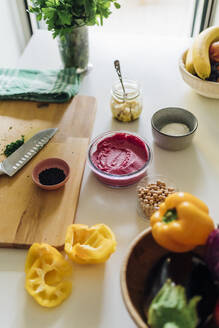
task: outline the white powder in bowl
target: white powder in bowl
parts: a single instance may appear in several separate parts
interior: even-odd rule
[[[186,134],[190,131],[188,126],[182,123],[169,123],[162,127],[162,129],[160,131],[165,134],[173,136],[181,136]]]

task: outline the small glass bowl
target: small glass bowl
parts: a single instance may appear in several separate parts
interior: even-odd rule
[[[137,182],[144,177],[148,168],[151,163],[152,159],[152,152],[151,147],[145,139],[134,133],[131,133],[127,131],[110,131],[102,134],[95,138],[91,143],[88,150],[88,163],[92,171],[99,180],[105,184],[111,187],[116,188],[125,187],[133,184]],[[128,174],[120,174],[122,175],[112,174],[108,173],[101,170],[94,164],[92,160],[92,156],[97,149],[98,144],[105,139],[121,133],[130,136],[134,136],[140,140],[144,145],[148,155],[148,159],[145,163],[143,167],[136,171]]]
[[[178,190],[177,186],[176,186],[175,182],[168,178],[162,175],[157,175],[149,176],[151,175],[147,176],[146,176],[140,180],[137,186],[136,195],[137,193],[137,211],[139,216],[145,219],[149,220],[151,215],[157,210],[159,209],[159,205],[156,206],[152,205],[144,208],[146,209],[144,210],[142,205],[141,205],[138,193],[140,188],[142,187],[145,188],[150,184],[156,184],[158,180],[159,181],[166,184],[166,188],[172,188],[175,190],[172,192],[177,192]],[[163,201],[165,200],[164,198]]]

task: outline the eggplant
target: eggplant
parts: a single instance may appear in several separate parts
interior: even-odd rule
[[[187,300],[189,300],[195,296],[201,296],[201,301],[198,303],[197,310],[200,321],[198,327],[201,328],[208,322],[212,315],[214,310],[219,293],[218,292],[218,287],[213,278],[204,260],[198,255],[193,252],[187,252],[185,253],[169,253],[161,258],[151,270],[145,285],[143,307],[146,318],[147,316],[148,309],[153,299],[158,292],[168,279],[171,279],[175,284],[185,286]]]

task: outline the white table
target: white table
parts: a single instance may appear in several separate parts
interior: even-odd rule
[[[90,31],[90,58],[93,68],[84,79],[80,90],[80,94],[95,96],[98,102],[98,109],[93,133],[93,137],[107,130],[127,130],[136,132],[151,141],[153,149],[153,162],[149,170],[150,174],[162,174],[172,179],[182,191],[189,191],[206,202],[215,221],[219,221],[218,197],[219,175],[219,154],[218,150],[219,132],[219,101],[207,99],[196,94],[182,81],[178,68],[178,58],[183,51],[192,41],[188,39],[166,38],[148,39],[142,35],[128,35],[112,36]],[[120,267],[131,241],[149,224],[138,216],[136,210],[136,186],[118,190],[111,189],[103,185],[94,177],[86,165],[81,191],[76,219],[76,223],[84,223],[90,225],[101,222],[109,225],[116,234],[118,244],[117,250],[107,262],[103,265],[79,266],[74,264],[73,290],[71,295],[60,307],[50,310],[41,307],[24,291],[24,265],[27,251],[22,250],[0,249],[0,307],[1,311],[0,320],[0,328],[42,328],[46,327],[59,328],[119,328],[123,327],[130,328],[135,327],[123,303],[120,288]],[[200,124],[192,145],[185,150],[176,152],[165,151],[153,144],[151,133],[150,118],[155,111],[168,106],[176,106],[186,108],[196,115]],[[113,66],[113,61],[118,58],[121,62],[123,75],[128,78],[137,80],[141,83],[144,97],[144,109],[140,119],[131,123],[121,123],[112,119],[109,104],[110,90],[112,83],[116,76]],[[18,67],[39,69],[48,68],[58,68],[61,64],[56,42],[47,31],[39,31],[32,38],[20,60]]]

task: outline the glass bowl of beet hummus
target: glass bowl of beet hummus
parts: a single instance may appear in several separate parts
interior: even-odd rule
[[[144,176],[152,160],[152,151],[148,142],[143,138],[134,133],[123,131],[110,131],[102,134],[95,138],[91,143],[88,150],[88,162],[91,169],[98,179],[102,182],[112,187],[116,188],[128,186],[137,182]]]

